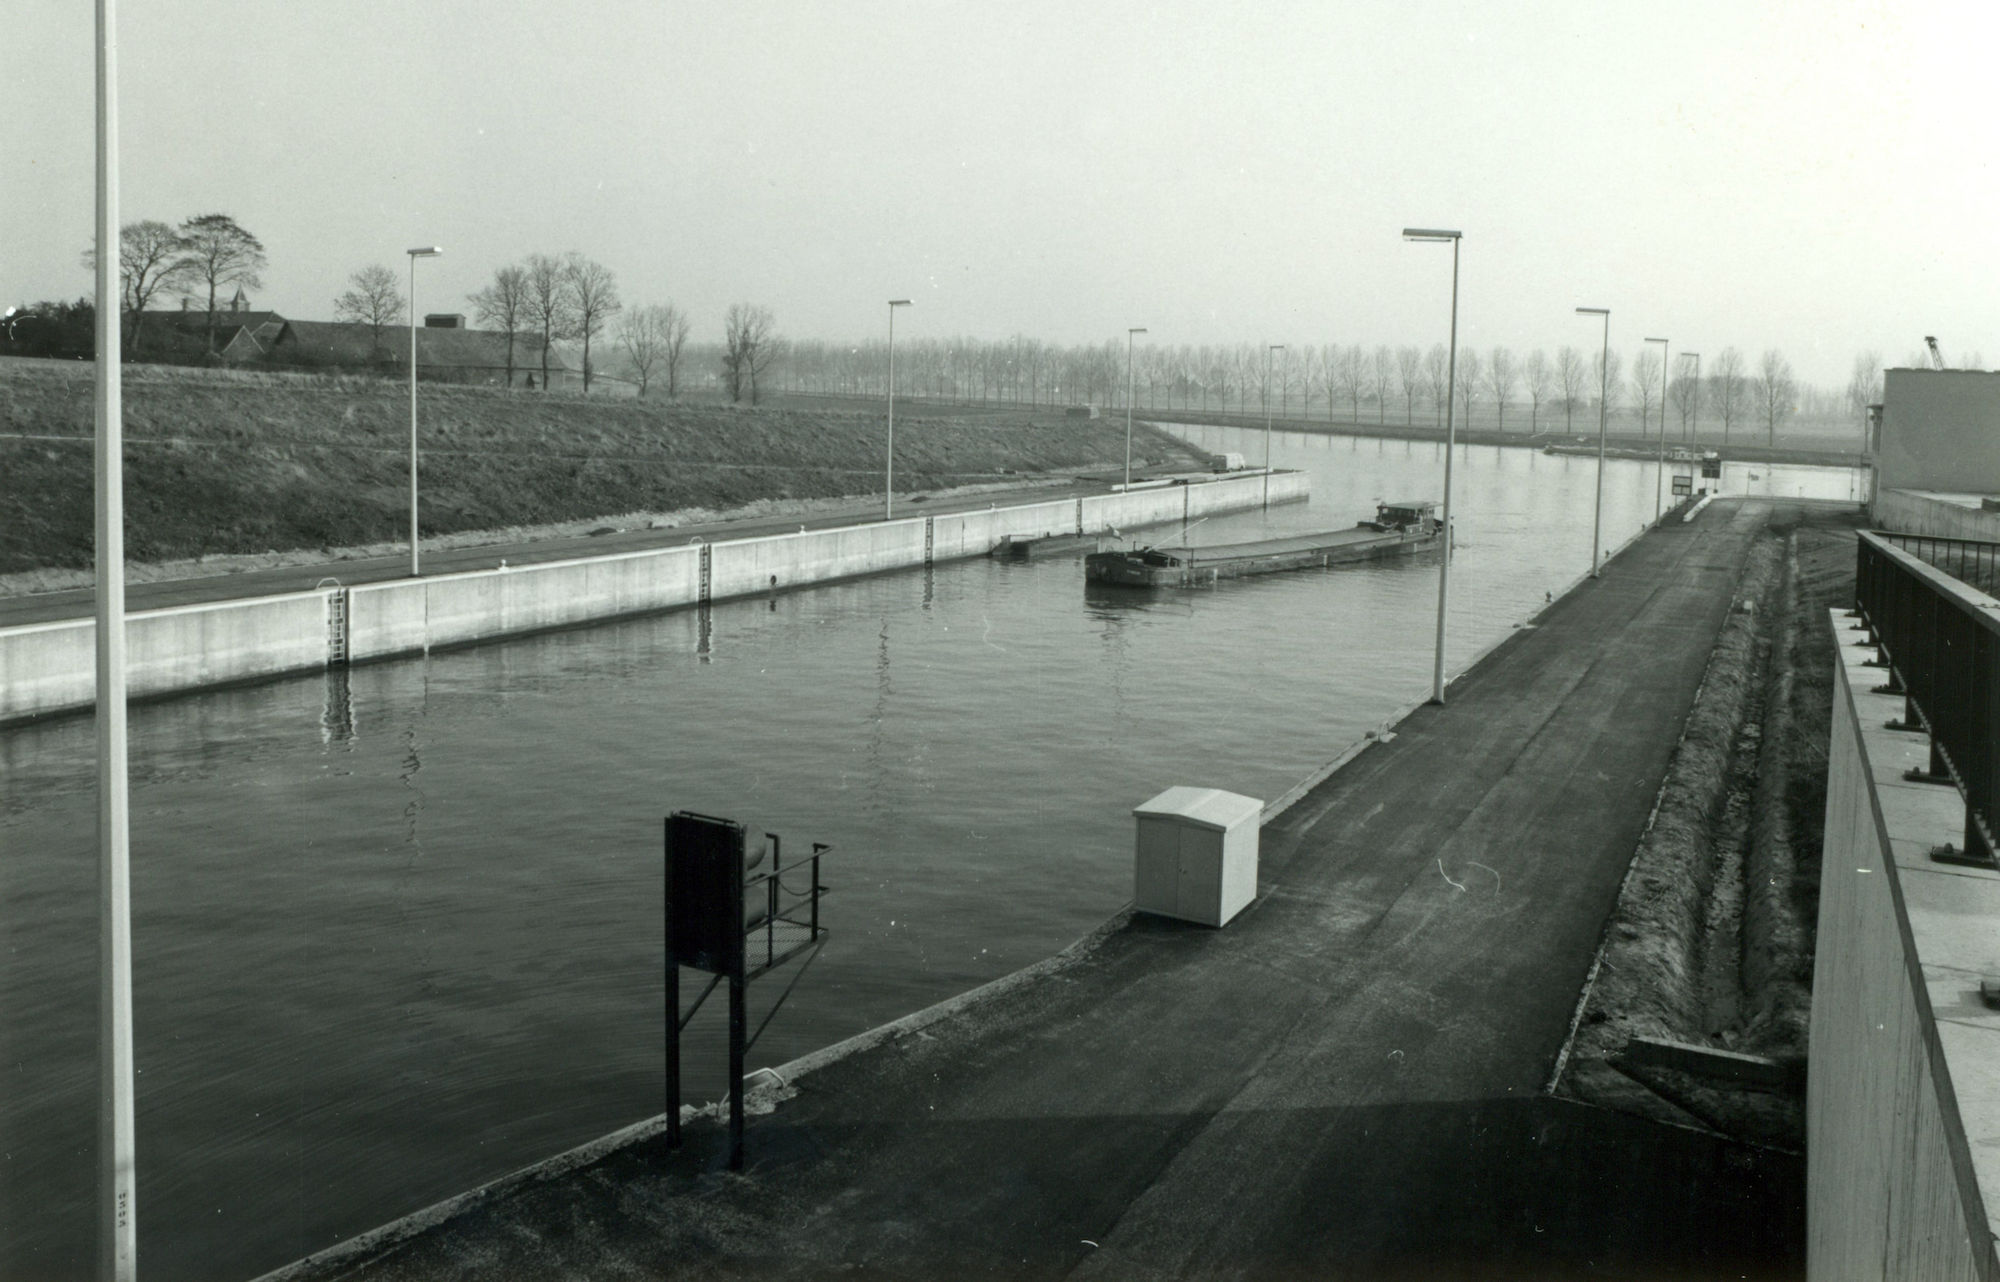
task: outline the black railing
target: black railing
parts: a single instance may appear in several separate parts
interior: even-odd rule
[[[1991,583],[2000,545],[1920,536],[1863,532],[1858,539],[1856,586],[1857,606],[1890,679],[1880,690],[1906,696],[1906,716],[1897,727],[1927,730],[1931,740],[1931,777],[1957,785],[1966,805],[1965,850],[1935,852],[1991,867],[1994,850],[1992,820],[1996,798],[2000,798],[2000,602],[1946,572],[1942,565],[1960,566]]]
[[[2000,542],[1876,531],[1878,536],[1971,587],[1990,595],[2000,594]]]

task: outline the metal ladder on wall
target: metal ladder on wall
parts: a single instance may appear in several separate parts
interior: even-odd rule
[[[315,584],[316,590],[331,585],[333,590],[328,592],[326,598],[327,622],[327,650],[329,666],[346,666],[349,661],[349,590],[336,579],[328,577]]]

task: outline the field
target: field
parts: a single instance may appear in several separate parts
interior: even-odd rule
[[[880,493],[884,447],[882,415],[848,408],[736,408],[424,384],[418,402],[425,536],[655,512]],[[141,562],[300,549],[329,551],[398,540],[407,531],[409,411],[408,386],[376,380],[132,366],[125,377],[127,556]],[[92,388],[89,364],[0,360],[0,574],[89,565],[92,543]],[[896,420],[896,486],[899,494],[1122,466],[1124,422],[1066,419],[1059,413],[925,407]],[[1135,465],[1207,462],[1171,437],[1140,425],[1135,434]]]

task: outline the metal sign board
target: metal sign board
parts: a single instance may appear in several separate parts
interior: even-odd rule
[[[1691,495],[1693,490],[1693,477],[1684,474],[1673,476],[1672,481],[1673,493],[1677,496],[1684,496]]]

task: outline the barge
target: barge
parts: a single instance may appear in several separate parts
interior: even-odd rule
[[[1094,550],[1101,546],[1103,540],[1098,534],[1065,534],[1038,537],[1016,538],[1012,535],[1004,536],[987,554],[994,559],[1020,561],[1034,559],[1038,557]]]
[[[1179,587],[1201,585],[1222,579],[1297,569],[1323,567],[1430,549],[1440,542],[1440,525],[1430,500],[1379,504],[1375,518],[1358,522],[1354,528],[1245,543],[1191,548],[1148,548],[1092,553],[1085,558],[1085,577],[1088,582],[1133,587]]]

